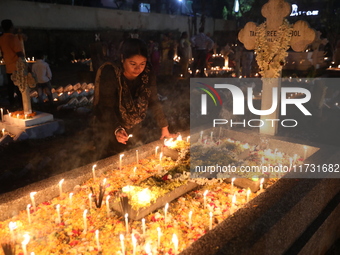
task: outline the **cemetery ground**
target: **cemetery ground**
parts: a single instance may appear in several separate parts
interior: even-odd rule
[[[89,131],[91,122],[91,113],[82,113],[71,109],[57,110],[60,103],[54,101],[54,106],[51,112],[55,119],[60,119],[64,121],[65,130],[64,134],[42,139],[33,139],[13,142],[0,147],[0,193],[11,191],[23,186],[84,165],[93,163],[100,159],[95,153],[94,142]],[[298,120],[298,126],[294,128],[279,128],[279,136],[294,138],[303,141],[340,146],[340,109],[323,107],[321,116],[306,117],[297,109],[288,110],[289,115],[284,118]],[[158,92],[163,98],[162,105],[169,122],[170,131],[175,133],[188,130],[190,126],[189,79],[180,79],[170,76],[165,77],[158,77]],[[66,65],[59,67],[51,66],[53,74],[53,87],[65,86],[69,84],[75,84],[79,82],[90,82],[94,75],[87,71],[80,65]],[[0,87],[0,103],[4,102],[5,95],[3,87]],[[156,132],[152,131],[153,135],[150,139],[154,140],[158,139]],[[33,104],[33,111],[37,107]]]

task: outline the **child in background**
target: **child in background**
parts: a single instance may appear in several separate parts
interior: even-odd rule
[[[42,51],[37,51],[36,54],[36,61],[37,62],[32,65],[32,71],[35,75],[37,80],[37,85],[36,85],[38,93],[39,99],[39,104],[41,109],[43,108],[44,102],[44,97],[43,93],[47,94],[49,105],[52,106],[53,104],[53,99],[51,91],[52,88],[51,83],[52,73],[50,69],[49,64],[45,62],[44,57],[44,55]]]

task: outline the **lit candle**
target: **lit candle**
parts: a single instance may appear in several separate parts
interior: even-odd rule
[[[210,137],[212,141],[213,139],[213,132],[211,132],[211,136]]]
[[[123,169],[122,168],[122,158],[124,155],[125,154],[120,154],[119,159],[119,170]]]
[[[89,208],[91,211],[92,207],[92,194],[91,192],[88,196],[89,200]]]
[[[134,136],[131,134],[129,134],[128,137],[128,139]]]
[[[133,250],[133,255],[136,255],[136,250],[137,240],[135,236],[134,235],[133,233],[131,237],[132,238]]]
[[[209,230],[212,230],[212,220],[213,214],[210,210],[209,215],[209,220],[210,218],[209,223]]]
[[[27,252],[27,244],[29,243],[30,239],[30,238],[29,234],[24,234],[23,237],[24,235],[24,240],[22,242],[22,248],[24,255],[25,255],[29,254]]]
[[[136,159],[137,165],[139,163],[139,159],[138,150],[136,150]]]
[[[205,190],[204,194],[203,192],[204,202],[204,208],[206,208],[206,195],[208,194],[208,190]]]
[[[96,176],[95,173],[95,169],[97,165],[95,163],[92,167],[93,180],[95,181]]]
[[[142,228],[143,234],[145,237],[146,229],[145,218],[143,218],[142,221]]]
[[[200,140],[204,139],[203,138],[203,131],[201,131],[200,134]]]
[[[190,140],[190,136],[188,136],[186,140],[188,143]]]
[[[156,146],[155,149],[155,158],[157,155],[157,151],[158,153],[159,146]]]
[[[290,156],[289,161],[290,162],[289,171],[290,171],[292,167],[293,161],[293,160]]]
[[[27,212],[28,220],[29,226],[31,223],[31,219],[30,210],[31,204],[28,204],[26,208]]]
[[[16,241],[15,240],[14,233],[14,229],[18,228],[17,227],[16,222],[9,222],[9,227],[11,239],[12,242]]]
[[[89,210],[85,209],[83,213],[83,217],[84,231],[85,235],[87,231],[87,211]]]
[[[163,152],[161,152],[159,156],[159,159],[161,165],[162,163]]]
[[[106,200],[106,205],[107,217],[111,216],[110,215],[110,207],[109,203],[110,195],[107,195]]]
[[[57,223],[60,224],[61,223],[60,208],[60,204],[58,204],[56,205],[57,217]]]
[[[158,238],[157,241],[158,249],[160,247],[161,233],[162,235],[160,227],[157,227]]]
[[[264,178],[261,178],[260,183],[260,191],[264,190],[263,189],[263,186]]]
[[[133,172],[134,177],[136,174],[137,167],[134,167]]]
[[[102,250],[101,249],[99,239],[99,230],[97,230],[96,229],[95,234],[96,243],[98,251]]]
[[[234,182],[236,178],[232,178],[231,181],[231,189],[235,188],[234,187]]]
[[[27,119],[27,114],[25,114],[24,117],[24,119]]]
[[[5,134],[5,129],[3,127],[2,132],[2,136],[6,135]]]
[[[177,254],[178,252],[178,239],[176,234],[174,233],[172,237],[172,241],[174,245],[174,254]]]
[[[304,161],[307,157],[307,146],[304,146]]]
[[[73,202],[72,201],[73,193],[70,193],[69,196],[69,203],[72,207]]]
[[[3,108],[0,108],[1,112],[1,117],[2,123],[4,121],[3,118]]]
[[[61,197],[63,192],[62,191],[62,185],[64,181],[64,179],[62,179],[61,181],[60,179],[59,185],[59,189],[60,197]]]
[[[189,228],[191,228],[192,222],[192,216],[193,212],[191,210],[189,213]]]
[[[35,198],[34,197],[37,192],[31,192],[30,195],[31,200],[33,207],[34,213],[36,211],[36,207]]]
[[[247,189],[246,198],[246,202],[249,202],[249,200],[251,192],[250,188]]]
[[[167,202],[164,209],[164,220],[165,224],[167,221],[167,213],[169,205]]]
[[[125,216],[125,221],[126,233],[129,233],[128,217],[128,213],[126,213]]]
[[[16,116],[19,120],[19,116],[21,115],[17,114]]]
[[[124,235],[122,234],[120,234],[120,238],[121,246],[122,254],[125,255],[125,250]]]

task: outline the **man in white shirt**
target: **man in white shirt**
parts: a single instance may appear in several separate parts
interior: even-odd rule
[[[38,51],[36,54],[37,61],[32,66],[32,71],[35,75],[37,80],[37,89],[39,97],[39,103],[41,108],[43,107],[44,99],[44,93],[47,95],[49,104],[53,106],[53,99],[51,91],[52,87],[51,85],[52,73],[48,64],[44,60],[44,56],[42,52]]]
[[[204,29],[202,26],[199,30],[199,34],[198,34],[191,38],[192,45],[194,46],[196,53],[195,59],[193,64],[193,68],[194,74],[198,68],[201,77],[205,77],[204,70],[205,66],[206,68],[206,63],[207,53],[212,49],[214,44],[213,40],[204,34]]]

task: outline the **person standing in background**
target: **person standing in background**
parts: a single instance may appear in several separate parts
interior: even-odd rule
[[[52,106],[53,104],[53,99],[51,89],[52,91],[51,81],[52,77],[52,73],[50,69],[49,64],[45,62],[44,57],[44,55],[42,51],[37,51],[36,54],[37,61],[33,64],[32,68],[32,72],[36,75],[37,83],[36,87],[38,92],[39,102],[39,103],[41,110],[43,109],[44,99],[44,92],[47,96],[49,105]]]
[[[180,68],[181,68],[180,72],[184,75],[184,77],[187,75],[188,71],[189,60],[191,57],[192,56],[191,51],[191,44],[189,40],[188,39],[188,34],[187,32],[183,32],[180,39],[179,44],[178,50],[178,54],[180,58]]]
[[[14,26],[12,20],[6,19],[1,21],[1,26],[4,33],[0,37],[0,50],[4,59],[7,77],[7,90],[9,103],[12,110],[17,110],[18,108],[22,108],[22,96],[20,91],[18,87],[14,85],[13,81],[11,80],[11,76],[16,70],[16,63],[19,58],[24,58],[24,51],[23,46],[21,42],[18,37],[14,33]],[[17,98],[14,97],[14,92],[17,96]]]
[[[205,77],[204,68],[206,68],[206,63],[207,53],[211,50],[212,50],[214,44],[213,40],[208,37],[208,36],[204,34],[204,29],[202,26],[199,30],[199,34],[198,34],[190,39],[192,43],[195,48],[196,54],[193,66],[193,71],[195,74],[196,70],[199,70],[200,76],[201,77]]]

